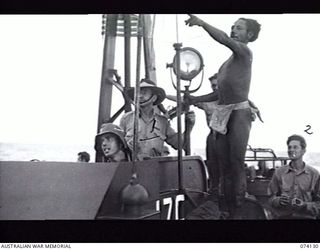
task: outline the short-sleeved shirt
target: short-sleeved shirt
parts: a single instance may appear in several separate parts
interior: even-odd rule
[[[171,126],[167,118],[164,116],[155,112],[150,120],[145,119],[140,115],[139,121],[138,138],[138,151],[137,156],[139,160],[149,157],[161,156],[163,150],[164,142],[166,142],[174,148],[177,149],[178,143],[178,138],[177,134]],[[121,119],[120,123],[120,127],[124,130],[125,134],[125,138],[127,142],[130,149],[133,149],[134,123],[134,112],[132,111],[125,114]]]
[[[320,181],[319,172],[314,168],[306,164],[305,165],[304,169],[299,171],[292,168],[290,164],[276,169],[268,188],[268,193],[271,197],[270,199],[271,203],[277,196],[286,195],[292,198],[298,198],[302,200],[307,203],[307,207],[305,211],[297,212],[291,211],[291,208],[281,208],[279,212],[280,215],[291,215],[295,217],[302,217],[309,216],[314,218],[319,215],[320,209]]]

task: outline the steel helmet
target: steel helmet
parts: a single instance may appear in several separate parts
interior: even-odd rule
[[[127,144],[124,138],[125,134],[124,135],[124,130],[122,129],[118,126],[111,123],[104,123],[105,124],[102,124],[99,132],[96,136],[95,139],[95,150],[97,151],[101,150],[100,145],[101,141],[100,140],[101,137],[106,134],[109,133],[116,135],[120,140],[123,144],[124,148],[127,148]]]

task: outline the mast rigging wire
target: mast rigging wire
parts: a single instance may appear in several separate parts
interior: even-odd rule
[[[178,21],[178,14],[176,14],[176,33],[177,43],[179,43],[179,34]]]

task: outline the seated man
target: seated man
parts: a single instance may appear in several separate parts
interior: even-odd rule
[[[306,164],[303,160],[303,156],[306,151],[306,141],[302,136],[296,135],[292,135],[287,139],[288,155],[291,161],[288,165],[281,166],[280,168],[276,169],[268,188],[268,193],[270,196],[270,201],[271,205],[274,209],[275,214],[278,219],[315,219],[319,216],[320,206],[320,179],[319,172],[314,168]]]
[[[247,180],[251,181],[249,182],[254,182],[256,177],[257,177],[256,169],[254,165],[250,165],[250,167],[246,162],[245,164],[245,170],[247,178]]]
[[[261,177],[264,178],[270,178],[270,168],[269,170],[270,165],[268,165],[266,161],[264,161],[260,160],[259,162],[258,160],[258,168],[256,172],[257,172],[257,176],[261,178]],[[270,163],[269,161],[268,163]]]
[[[165,91],[161,88],[156,86],[155,83],[147,79],[142,79],[140,85],[140,95],[139,99],[140,111],[139,119],[138,148],[137,157],[139,161],[147,158],[161,156],[163,151],[164,141],[176,149],[178,148],[178,135],[170,125],[168,120],[165,116],[160,114],[155,111],[155,106],[159,105],[166,97]],[[124,114],[120,122],[120,127],[125,131],[125,138],[130,149],[133,150],[134,124],[134,112],[132,111]],[[195,123],[195,116],[193,112],[187,112],[187,122],[184,134],[190,133]],[[128,96],[132,99],[134,99],[134,87],[128,89]],[[184,136],[182,138],[182,146],[184,143]]]
[[[101,126],[99,134],[96,135],[95,142],[95,150],[103,152],[104,158],[104,162],[114,162],[127,161],[131,160],[130,150],[129,149],[124,138],[124,131],[118,126],[111,123],[106,123]]]

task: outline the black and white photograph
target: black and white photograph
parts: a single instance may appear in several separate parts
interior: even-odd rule
[[[319,99],[320,14],[137,14],[31,15],[0,15],[0,221],[14,221],[52,222],[59,221],[98,221],[106,225],[119,221],[132,225],[132,221],[158,221],[165,225],[169,219],[177,224],[203,221],[207,223],[241,223],[251,221],[275,222],[298,221],[309,223],[320,218],[320,122],[318,115]]]

